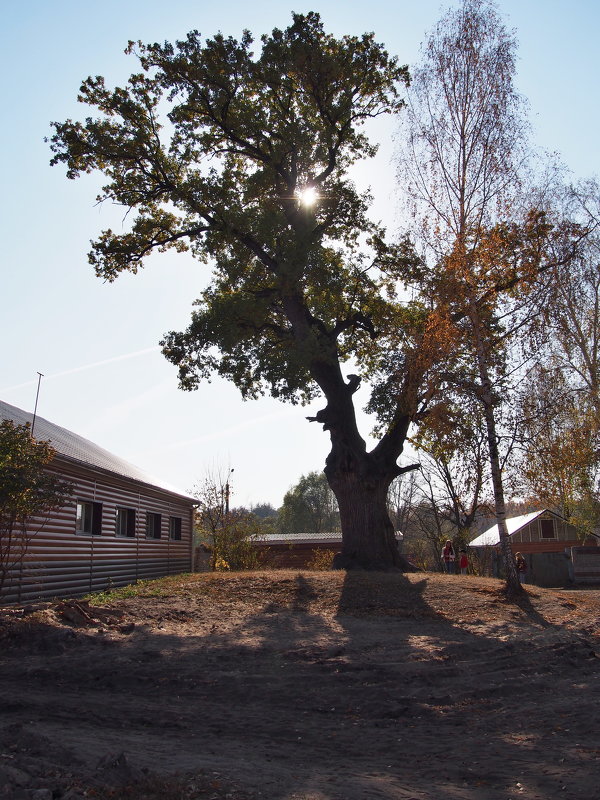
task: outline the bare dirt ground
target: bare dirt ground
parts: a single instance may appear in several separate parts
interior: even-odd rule
[[[168,800],[367,800],[378,798],[405,800],[501,800],[600,797],[600,591],[561,592],[530,587],[520,604],[508,603],[497,580],[437,575],[259,572],[187,576],[143,584],[139,596],[108,600],[108,605],[44,604],[26,609],[0,609],[0,797],[10,800],[80,800],[85,797]]]

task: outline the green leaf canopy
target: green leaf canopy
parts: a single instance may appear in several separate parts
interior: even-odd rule
[[[212,282],[197,302],[191,324],[185,332],[167,334],[162,343],[166,357],[179,366],[181,386],[190,389],[215,372],[233,381],[247,398],[265,392],[292,401],[312,397],[318,385],[327,396],[341,377],[338,364],[351,356],[360,360],[364,374],[375,368],[374,341],[380,349],[396,312],[395,285],[416,261],[408,244],[385,245],[381,229],[367,218],[370,196],[358,193],[348,176],[349,166],[376,153],[360,128],[370,118],[397,111],[403,104],[398,88],[408,83],[408,72],[370,35],[337,39],[325,33],[318,13],[294,14],[292,26],[262,37],[262,50],[255,55],[251,35],[245,31],[240,41],[220,34],[203,42],[197,30],[175,44],[129,44],[128,51],[137,55],[142,71],[131,76],[126,88],[107,89],[101,76],[85,80],[79,99],[101,113],[82,122],[54,123],[53,163],[65,162],[70,178],[98,170],[108,178],[98,199],[112,201],[133,211],[127,232],[103,231],[88,256],[98,275],[112,281],[122,270],[136,271],[152,251],[185,250],[214,266]],[[314,204],[303,203],[302,191],[313,189]]]

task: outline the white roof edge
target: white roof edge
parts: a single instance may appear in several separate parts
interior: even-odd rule
[[[550,513],[554,516],[562,519],[559,514],[549,509],[545,508],[538,511],[507,518],[506,520],[509,536],[515,533],[527,524],[541,515],[545,513]],[[469,543],[469,547],[486,546],[496,546],[500,540],[497,522]]]

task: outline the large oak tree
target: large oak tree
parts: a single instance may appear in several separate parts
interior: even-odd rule
[[[325,33],[318,14],[294,15],[291,27],[262,37],[260,51],[253,52],[253,39],[247,31],[239,41],[220,34],[203,42],[197,30],[175,44],[130,44],[128,51],[139,59],[140,69],[123,88],[108,89],[101,77],[85,79],[78,99],[94,109],[97,117],[54,124],[53,162],[66,164],[68,178],[99,171],[107,177],[99,199],[127,207],[131,224],[125,232],[103,231],[88,256],[98,275],[112,281],[124,270],[135,272],[152,251],[188,251],[212,267],[212,282],[199,299],[188,330],[165,335],[164,355],[178,366],[181,386],[191,390],[214,372],[232,381],[247,399],[265,392],[292,403],[323,395],[327,405],[313,417],[332,437],[325,472],[339,503],[344,545],[338,566],[386,568],[402,565],[386,506],[387,487],[403,471],[397,464],[410,425],[428,401],[434,381],[427,379],[440,337],[434,320],[422,307],[399,306],[396,287],[416,261],[407,244],[385,245],[384,232],[368,218],[369,195],[358,192],[347,174],[352,164],[375,154],[361,127],[372,117],[397,111],[404,105],[399,92],[408,81],[408,72],[370,35],[337,39]],[[374,379],[384,417],[379,443],[369,452],[358,430],[353,398],[362,378]],[[350,360],[355,374],[344,375],[342,365]]]

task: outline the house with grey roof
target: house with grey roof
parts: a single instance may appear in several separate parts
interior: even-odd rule
[[[48,468],[73,485],[71,502],[44,518],[30,518],[25,534],[30,541],[22,564],[11,572],[0,602],[22,602],[34,599],[79,595],[149,579],[192,570],[193,551],[193,516],[195,499],[82,437],[37,415],[33,434],[36,439],[48,441],[55,451],[55,456]],[[18,425],[32,424],[33,418],[30,413],[0,401],[0,419],[7,419]]]

